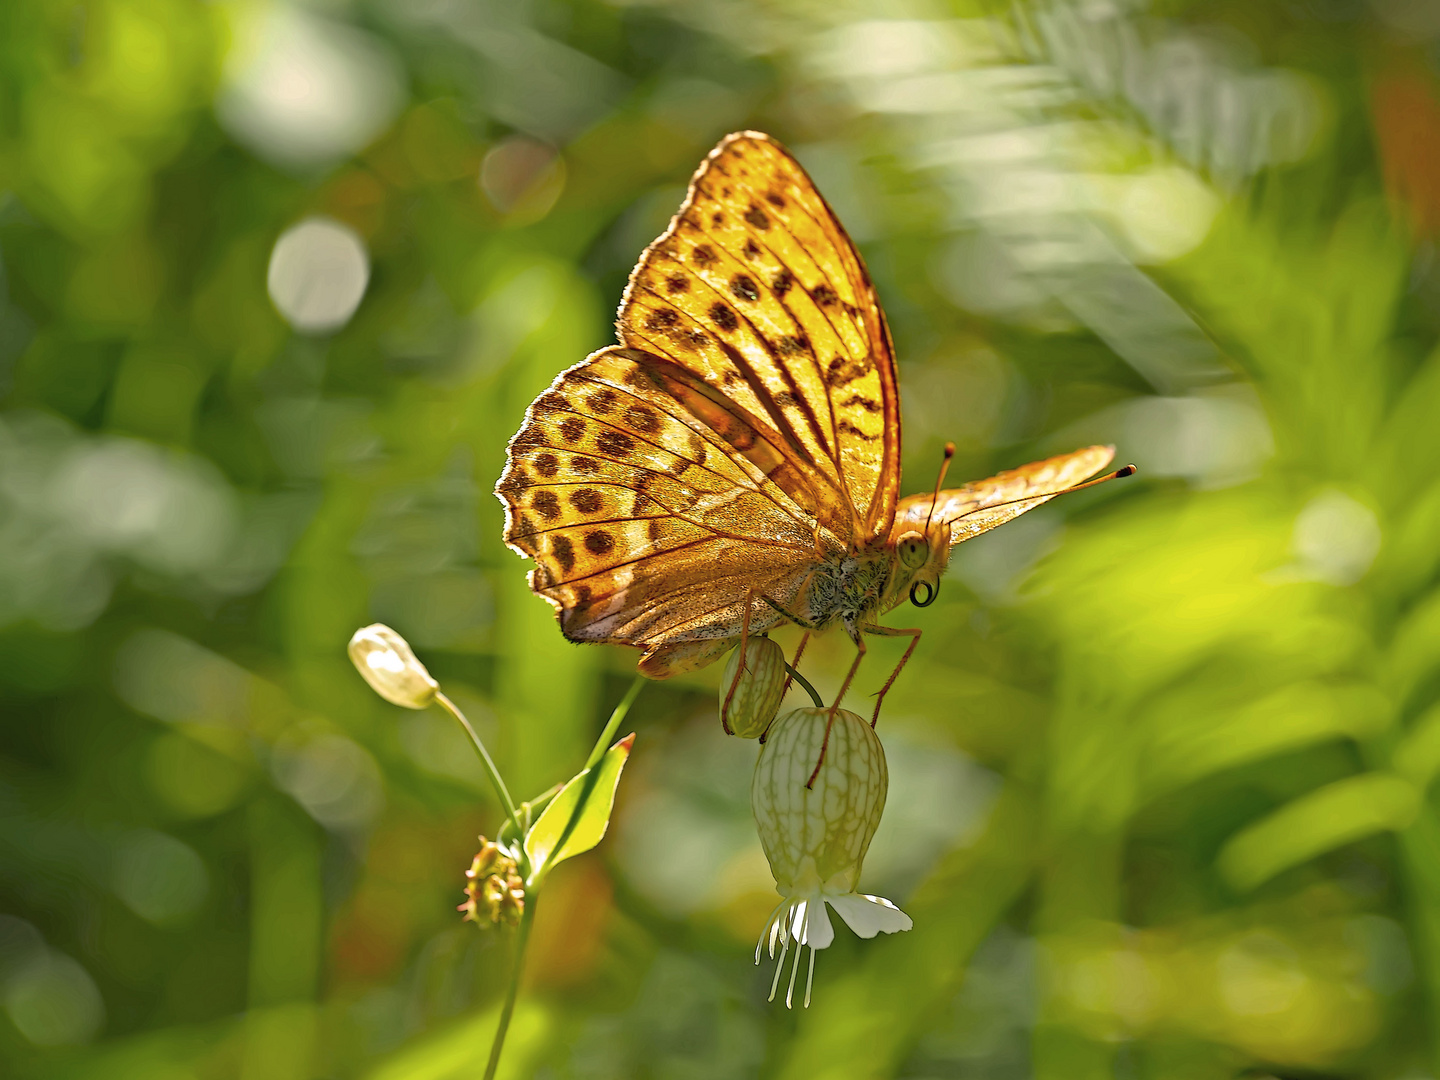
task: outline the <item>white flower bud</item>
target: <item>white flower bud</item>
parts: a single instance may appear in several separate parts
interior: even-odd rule
[[[745,670],[737,675],[742,649],[736,647],[725,667],[719,688],[720,715],[725,732],[744,738],[756,738],[764,733],[777,713],[784,690],[786,678],[784,653],[781,647],[769,638],[756,636],[749,639],[744,648]]]
[[[424,709],[433,701],[438,691],[438,684],[414,655],[406,641],[392,629],[379,623],[357,630],[349,643],[348,650],[355,667],[377,693],[391,703],[413,709]]]
[[[777,940],[782,947],[771,994],[772,1001],[792,939],[798,948],[785,1003],[790,1006],[802,949],[811,946],[810,976],[813,981],[814,951],[828,947],[835,936],[825,907],[828,903],[860,937],[911,929],[911,919],[884,897],[856,893],[864,858],[881,817],[888,788],[888,772],[883,749],[869,722],[849,711],[812,708],[791,711],[775,721],[759,758],[752,783],[752,804],[760,839],[783,901],[767,922],[756,952],[757,964],[768,939],[770,957],[775,957]],[[810,985],[807,979],[805,1005],[810,1001]]]

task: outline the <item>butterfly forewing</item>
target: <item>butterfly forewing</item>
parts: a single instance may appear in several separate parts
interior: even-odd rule
[[[664,359],[631,349],[609,348],[562,374],[532,406],[509,448],[509,463],[497,489],[507,507],[506,542],[538,563],[530,584],[560,609],[562,629],[572,640],[614,640],[653,645],[687,633],[705,637],[739,632],[742,598],[749,585],[762,582],[775,596],[794,597],[808,565],[824,551],[844,550],[839,539],[815,523],[813,491],[821,482],[810,467],[797,460],[780,435],[691,374]]]
[[[956,544],[994,528],[1045,502],[1099,472],[1114,456],[1114,446],[1092,446],[1071,453],[1035,462],[956,489],[941,490],[937,501],[929,493],[907,497],[899,503],[891,536],[897,538],[908,530],[922,531],[927,521],[951,521],[951,544]]]
[[[864,264],[838,221],[794,157],[765,135],[746,132],[725,139],[698,170],[684,204],[668,230],[641,256],[617,319],[621,342],[673,360],[773,427],[824,480],[828,490],[817,492],[817,518],[837,535],[859,543],[886,532],[895,507],[899,457],[899,421],[893,353],[884,319]]]

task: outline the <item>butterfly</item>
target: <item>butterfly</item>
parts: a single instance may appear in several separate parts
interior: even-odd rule
[[[886,320],[865,265],[838,219],[794,156],[766,134],[746,130],[725,137],[698,168],[679,212],[633,270],[617,315],[618,340],[565,371],[534,401],[508,447],[508,463],[495,491],[506,507],[505,542],[535,562],[529,586],[556,608],[561,630],[571,641],[617,643],[641,648],[640,673],[660,680],[710,664],[747,638],[789,622],[814,632],[840,623],[858,648],[834,710],[866,653],[864,635],[910,636],[910,645],[876,701],[875,714],[922,632],[881,626],[877,619],[909,598],[920,607],[933,602],[953,545],[991,529],[1082,483],[1111,462],[1114,447],[1092,446],[945,491],[942,474],[933,492],[899,499],[901,425],[894,351]]]

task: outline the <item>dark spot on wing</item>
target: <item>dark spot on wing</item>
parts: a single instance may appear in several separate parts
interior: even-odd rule
[[[596,446],[605,455],[615,457],[627,457],[635,451],[635,442],[632,437],[622,432],[611,430],[605,430],[597,437]]]
[[[546,433],[537,426],[527,426],[515,435],[509,444],[508,449],[512,456],[518,456],[531,449],[546,444]]]
[[[771,289],[778,298],[783,298],[792,286],[794,281],[792,272],[787,268],[783,268],[772,278]]]
[[[762,253],[760,247],[755,243],[753,239],[748,239],[743,249],[743,253],[748,259],[753,260],[759,257]]]
[[[573,546],[568,537],[562,536],[551,536],[550,541],[550,549],[552,555],[561,567],[563,572],[568,573],[574,569],[575,561]]]
[[[867,442],[877,441],[880,436],[867,433],[862,430],[848,421],[842,420],[836,425],[837,431],[848,434]]]
[[[618,399],[618,394],[613,390],[605,388],[592,393],[586,402],[591,411],[599,415],[605,415],[612,411]]]
[[[560,424],[560,433],[567,442],[575,442],[581,439],[585,433],[586,427],[585,421],[577,417],[569,417]]]
[[[771,224],[769,217],[762,208],[752,202],[743,216],[749,224],[762,231],[769,229]]]
[[[647,533],[648,539],[652,542],[656,542],[660,540],[663,534],[663,528],[662,519],[657,517],[650,520],[647,526]]]
[[[734,276],[729,283],[732,293],[740,299],[751,302],[759,301],[760,293],[754,280],[749,275],[741,273]]]
[[[653,309],[647,314],[644,324],[644,330],[651,332],[667,330],[678,324],[679,316],[673,309]]]
[[[870,369],[868,363],[860,361],[851,361],[837,355],[829,364],[826,373],[826,383],[832,387],[842,386],[866,374]]]
[[[795,355],[809,350],[810,344],[806,334],[782,336],[777,343],[777,350],[782,355]]]
[[[789,407],[797,405],[799,401],[795,394],[789,391],[781,391],[774,395],[777,405],[784,407]]]
[[[705,346],[709,341],[708,335],[703,331],[696,328],[681,332],[678,339],[679,344],[692,351],[697,351]]]
[[[855,406],[862,408],[871,413],[877,413],[881,411],[882,407],[880,403],[872,399],[858,395],[853,395],[842,404],[846,407]]]
[[[559,467],[559,459],[552,453],[542,453],[534,459],[533,466],[540,475],[545,478],[552,478],[557,474]]]
[[[767,202],[778,209],[783,209],[786,205],[785,199],[780,194],[773,192],[769,192],[765,197]]]
[[[709,308],[709,314],[713,322],[723,331],[732,332],[738,328],[738,320],[733,310],[722,302],[717,301]]]
[[[688,291],[690,285],[690,281],[684,274],[678,273],[673,273],[666,278],[666,291],[672,295],[684,293]]]
[[[832,306],[838,302],[838,296],[828,284],[822,283],[812,290],[812,296],[817,305],[824,307]]]
[[[560,515],[560,507],[558,498],[553,491],[547,490],[537,491],[531,500],[531,507],[547,521],[555,521]]]
[[[641,434],[652,434],[660,430],[660,422],[652,410],[642,405],[630,405],[625,411],[624,416],[625,422]]]
[[[582,584],[575,586],[576,607],[578,607],[590,604],[593,595],[591,587],[587,585]]]
[[[604,500],[600,493],[592,489],[582,488],[570,494],[569,500],[576,510],[586,514],[593,514],[598,512],[603,508]]]
[[[574,472],[582,474],[592,474],[599,470],[599,464],[594,459],[581,455],[571,457],[570,466]]]
[[[553,392],[547,392],[536,399],[532,408],[538,413],[566,410],[570,408],[569,401],[559,393]]]
[[[585,534],[583,542],[587,551],[596,556],[602,556],[611,552],[614,548],[614,540],[610,533],[604,530],[593,530]]]
[[[712,214],[711,221],[712,226],[717,228],[723,226],[725,220],[723,212],[716,211]]]
[[[692,258],[695,264],[703,268],[713,264],[716,260],[716,256],[712,248],[708,245],[703,244],[695,247],[692,253]]]

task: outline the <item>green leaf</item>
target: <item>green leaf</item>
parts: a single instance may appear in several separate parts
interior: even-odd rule
[[[615,792],[634,739],[633,733],[614,744],[594,769],[583,770],[571,779],[547,806],[526,837],[525,846],[532,867],[531,880],[536,882],[557,863],[594,848],[605,835],[613,807]],[[580,812],[572,828],[571,821],[578,807]]]
[[[1228,842],[1219,855],[1219,869],[1235,887],[1250,890],[1284,870],[1346,844],[1386,830],[1401,829],[1413,822],[1422,802],[1416,785],[1395,775],[1375,772],[1340,780],[1297,799],[1240,832]]]

